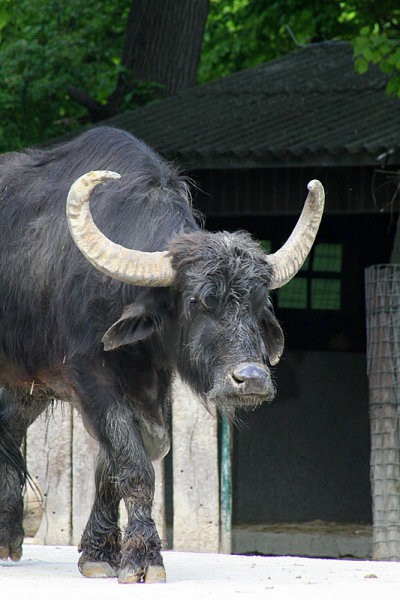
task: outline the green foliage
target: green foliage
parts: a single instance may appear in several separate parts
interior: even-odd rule
[[[199,70],[199,82],[207,81],[263,62],[278,57],[291,51],[298,45],[337,38],[350,39],[357,31],[351,19],[347,18],[346,3],[336,0],[328,2],[324,0],[275,0],[211,0],[203,47],[202,58]]]
[[[38,143],[78,127],[87,114],[85,109],[70,99],[67,93],[68,86],[79,88],[101,103],[105,103],[114,89],[121,69],[121,57],[127,17],[132,0],[55,0],[0,0],[0,151]],[[330,0],[211,0],[198,76],[199,83],[208,81],[280,56],[303,44],[333,39],[354,40],[355,69],[364,74],[371,64],[376,64],[390,77],[388,92],[400,96],[400,59],[399,34],[400,10],[394,0]],[[131,107],[152,99],[155,93],[151,84],[136,82],[125,98],[125,107]]]
[[[319,41],[337,39],[353,41],[355,62],[355,67],[359,73],[366,73],[370,64],[377,64],[384,73],[392,75],[387,88],[388,93],[400,95],[400,9],[394,0],[352,0],[348,1],[338,0],[309,0],[272,0],[268,2],[264,0],[210,0],[210,11],[207,24],[199,73],[199,81],[204,82],[278,57],[294,49],[297,44],[301,45]]]
[[[400,9],[397,1],[391,0],[355,0],[345,3],[348,19],[356,26],[357,32],[352,38],[356,70],[362,74],[366,72],[371,64],[378,65],[382,72],[390,76],[387,88],[388,93],[400,96],[400,46],[399,42],[400,32]]]
[[[53,136],[59,135],[77,126],[79,117],[85,115],[85,110],[69,99],[66,90],[69,85],[81,88],[89,93],[100,102],[104,101],[114,89],[119,66],[127,12],[130,4],[128,0],[116,0],[100,3],[94,0],[71,0],[67,2],[55,0],[0,0],[0,151],[38,143]]]
[[[356,69],[360,73],[365,73],[371,64],[379,65],[382,72],[390,76],[387,88],[388,93],[400,96],[400,10],[397,3],[390,0],[382,0],[378,3],[370,1],[365,6],[360,0],[358,17],[363,17],[358,19],[359,30],[353,41],[353,45]]]

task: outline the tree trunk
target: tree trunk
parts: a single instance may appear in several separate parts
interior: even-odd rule
[[[133,0],[128,18],[121,63],[122,68],[115,90],[105,105],[101,105],[84,92],[72,87],[68,89],[69,96],[86,107],[94,122],[116,114],[122,109],[126,94],[131,92],[136,104],[140,103],[140,84],[154,84],[154,92],[161,96],[173,95],[185,88],[196,84],[197,72],[205,26],[209,7],[209,0]]]
[[[156,82],[162,85],[165,95],[171,95],[186,87],[196,84],[197,71],[204,31],[210,0],[164,0],[133,0],[129,15],[125,43],[123,51],[122,65],[130,71],[134,79],[147,82]]]

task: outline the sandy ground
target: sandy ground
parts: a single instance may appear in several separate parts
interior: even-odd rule
[[[265,599],[326,600],[393,600],[400,597],[400,563],[334,560],[285,557],[239,556],[164,552],[164,558],[167,574],[167,584],[151,584],[121,585],[114,579],[86,579],[79,574],[76,564],[78,556],[76,547],[52,547],[26,545],[23,558],[19,563],[0,562],[0,598],[9,598],[13,600],[60,600],[64,599],[75,600],[117,600],[121,598],[179,600],[184,598],[189,600],[212,599],[220,600],[261,598]]]

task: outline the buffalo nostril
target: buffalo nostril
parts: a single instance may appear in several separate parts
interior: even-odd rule
[[[239,384],[244,383],[244,382],[246,379],[246,377],[242,374],[235,371],[234,370],[231,374],[232,378],[235,382]]]
[[[239,385],[244,384],[253,384],[257,386],[261,385],[262,386],[266,384],[269,378],[269,374],[264,367],[255,364],[249,363],[245,363],[240,365],[239,365],[232,371],[231,376],[234,381]]]

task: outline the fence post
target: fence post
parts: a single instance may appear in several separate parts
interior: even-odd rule
[[[230,554],[232,546],[232,536],[231,532],[232,526],[232,464],[231,460],[232,450],[232,424],[226,415],[223,415],[221,422],[221,470],[220,515],[221,522],[220,541],[220,552]]]

